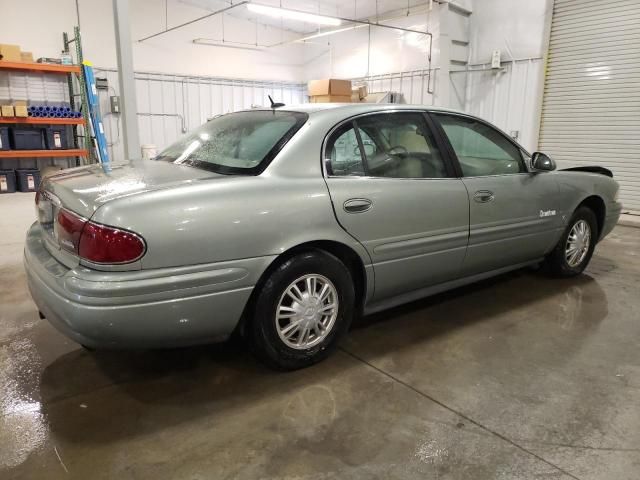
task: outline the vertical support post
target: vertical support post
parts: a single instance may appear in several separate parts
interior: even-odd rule
[[[534,125],[532,133],[531,142],[528,146],[531,150],[537,150],[539,147],[539,140],[543,109],[544,95],[546,79],[547,67],[549,56],[550,41],[552,24],[553,13],[555,6],[555,0],[547,0],[545,14],[545,27],[543,49],[541,55],[543,58],[543,64],[539,76],[535,79],[537,91],[540,92],[537,103],[535,107],[534,115],[533,119]]]
[[[67,84],[69,95],[69,102],[71,110],[74,111],[75,109],[75,94],[74,89],[73,78],[73,74],[69,73],[67,76]],[[72,126],[71,128],[73,136],[73,148],[79,148],[78,126]],[[63,32],[63,40],[64,50],[69,53],[69,40],[67,32]],[[82,159],[76,156],[75,161],[73,166],[80,166]]]
[[[81,71],[77,76],[81,108],[82,115],[84,120],[84,124],[82,128],[83,136],[83,147],[88,150],[89,154],[87,159],[81,159],[81,164],[88,163],[95,163],[97,160],[95,152],[93,148],[89,124],[89,108],[87,98],[86,86],[83,72]],[[79,27],[77,25],[74,29],[74,37],[73,41],[75,45],[76,53],[76,62],[78,65],[82,65],[84,60],[81,42],[81,35]]]
[[[440,70],[436,78],[436,82],[434,96],[434,105],[439,106],[450,107],[450,92],[451,78],[450,80],[451,38],[450,34],[451,28],[451,14],[448,3],[442,3],[438,5],[439,11],[440,34],[438,39],[440,52],[439,59],[439,64]]]
[[[119,88],[121,99],[121,116],[123,128],[123,136],[124,154],[126,160],[141,158],[138,129],[136,92],[133,67],[129,15],[129,0],[113,0],[114,21],[118,72]]]

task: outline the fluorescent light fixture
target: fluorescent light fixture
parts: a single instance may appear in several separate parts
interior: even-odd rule
[[[302,42],[313,39],[326,36],[332,35],[338,33],[357,29],[360,28],[367,27],[370,25],[362,24],[361,25],[351,26],[343,28],[331,30],[314,34],[295,40],[297,42]]]
[[[320,15],[294,10],[251,3],[246,4],[248,10],[255,13],[278,18],[282,18],[324,25],[337,26],[341,25],[341,21],[337,18]]]

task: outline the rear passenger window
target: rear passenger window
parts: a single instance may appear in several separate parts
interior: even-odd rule
[[[341,126],[329,137],[325,151],[328,173],[334,176],[364,176],[395,178],[442,178],[447,176],[445,164],[421,113],[413,112],[395,112],[361,116]]]
[[[353,124],[350,122],[345,124],[332,134],[327,144],[325,151],[329,161],[330,174],[337,176],[361,176],[365,174],[362,156],[361,157],[360,149]]]
[[[356,124],[365,144],[364,138],[368,138],[375,144],[375,148],[369,149],[364,145],[367,171],[370,176],[393,178],[442,178],[447,176],[445,164],[429,130],[422,114],[415,112],[395,112],[369,115],[356,119]]]

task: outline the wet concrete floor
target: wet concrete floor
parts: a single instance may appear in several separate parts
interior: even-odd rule
[[[359,320],[334,357],[314,367],[291,373],[275,373],[258,364],[242,347],[232,344],[167,351],[88,353],[40,319],[27,291],[21,261],[22,239],[33,214],[33,195],[0,196],[0,479],[232,479],[395,479],[640,479],[640,229],[620,226],[599,246],[586,274],[570,280],[551,280],[534,271],[520,271]]]

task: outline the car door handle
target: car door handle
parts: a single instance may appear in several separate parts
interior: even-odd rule
[[[474,200],[479,203],[487,203],[493,201],[495,197],[493,192],[488,190],[481,190],[474,193]]]
[[[349,199],[345,201],[343,205],[343,209],[348,213],[360,213],[368,211],[372,206],[372,201],[368,199],[362,198],[352,198],[354,199]]]

